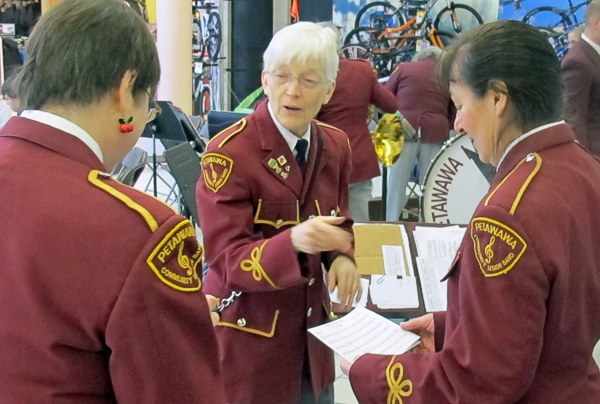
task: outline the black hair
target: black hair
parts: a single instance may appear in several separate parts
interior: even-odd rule
[[[512,105],[511,117],[524,132],[543,124],[560,119],[563,97],[560,63],[552,47],[544,35],[536,28],[518,21],[498,21],[483,25],[458,37],[456,41],[444,51],[439,64],[439,79],[444,89],[448,89],[451,81],[467,85],[477,97],[483,97],[490,89],[506,93]]]
[[[141,17],[124,4],[122,0],[64,0],[43,15],[35,27],[26,47],[27,59],[20,75],[19,95],[24,108],[39,109],[48,102],[88,105],[106,95],[109,91],[118,87],[125,73],[131,69],[136,75],[132,96],[137,97],[144,92],[155,92],[160,75],[160,68],[156,49],[152,36]]]

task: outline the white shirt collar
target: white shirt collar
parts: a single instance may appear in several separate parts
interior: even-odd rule
[[[581,38],[585,41],[600,55],[600,45],[591,40],[591,39],[584,34],[582,32]]]
[[[508,145],[500,159],[496,167],[499,168],[501,164],[507,155],[514,146],[523,140],[532,135],[548,128],[562,124],[566,122],[563,120],[543,125],[533,129],[523,134],[514,140]]]
[[[23,110],[20,115],[21,117],[36,121],[54,128],[69,134],[81,140],[98,158],[104,164],[102,151],[96,140],[83,129],[79,126],[68,120],[59,116],[45,111],[37,110]]]
[[[291,132],[284,127],[277,119],[272,109],[271,103],[268,101],[268,110],[271,117],[277,128],[295,156],[295,147],[297,142],[299,138]],[[311,125],[309,125],[308,128],[301,138],[307,140],[308,144],[307,149],[308,151],[310,147],[310,137]],[[308,156],[305,157],[308,158]]]

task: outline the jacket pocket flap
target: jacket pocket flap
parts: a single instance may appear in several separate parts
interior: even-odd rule
[[[273,337],[275,333],[280,311],[276,309],[272,318],[264,317],[256,318],[240,316],[230,316],[233,318],[225,318],[216,324],[217,326],[230,327],[242,331],[269,338]]]

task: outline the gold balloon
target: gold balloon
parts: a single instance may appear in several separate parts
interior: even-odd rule
[[[384,166],[389,167],[394,163],[395,163],[402,152],[404,144],[404,130],[398,117],[394,114],[386,113],[380,119],[376,130],[372,134],[372,139],[378,159]]]

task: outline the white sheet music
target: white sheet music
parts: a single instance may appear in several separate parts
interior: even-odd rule
[[[419,343],[419,336],[411,332],[404,330],[397,324],[365,308],[357,307],[344,317],[323,325],[311,328],[308,331],[324,343],[343,358],[350,361],[366,353],[385,354],[390,355],[401,354],[409,350]]]
[[[447,282],[440,282],[450,268],[453,259],[460,245],[466,229],[457,226],[439,227],[416,226],[414,233],[414,238],[417,249],[417,263],[419,270],[425,308],[429,312],[446,310],[447,304]]]

